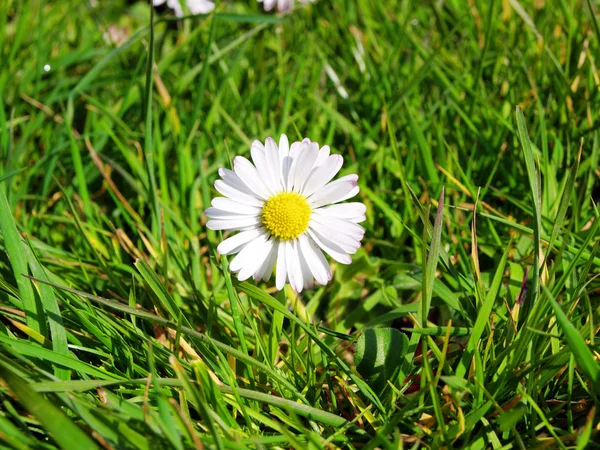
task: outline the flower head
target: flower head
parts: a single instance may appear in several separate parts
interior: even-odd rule
[[[234,170],[219,169],[220,180],[215,181],[215,189],[224,196],[213,199],[212,206],[205,211],[208,220],[207,227],[214,230],[241,231],[218,244],[218,252],[224,255],[237,254],[229,266],[241,281],[250,278],[268,280],[276,264],[276,285],[279,290],[288,282],[297,293],[312,286],[316,282],[323,285],[330,281],[332,274],[322,250],[341,264],[349,264],[364,235],[364,229],[357,224],[365,220],[366,207],[361,203],[335,204],[355,196],[359,191],[357,175],[348,175],[331,182],[343,165],[343,156],[330,154],[330,148],[305,139],[290,146],[286,135],[282,135],[278,144],[268,137],[264,145],[257,140],[252,144],[251,154],[254,164],[244,157],[238,156],[234,159]]]
[[[187,0],[186,3],[188,8],[192,14],[206,14],[210,12],[215,8],[215,4],[213,0]],[[172,9],[177,17],[183,17],[184,13],[183,9],[179,0],[153,0],[153,5],[157,6],[161,5],[166,2],[168,8]]]
[[[294,4],[294,0],[258,0],[258,2],[263,3],[263,6],[266,11],[271,11],[275,6],[279,12],[287,11],[293,9]],[[302,3],[314,2],[316,0],[298,0]]]

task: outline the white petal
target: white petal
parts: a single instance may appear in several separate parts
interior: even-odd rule
[[[277,10],[280,12],[286,11],[292,7],[293,5],[294,0],[277,0]]]
[[[268,281],[271,276],[275,263],[277,259],[279,244],[277,241],[273,241],[273,244],[265,260],[259,269],[255,273],[253,277],[257,281],[262,278],[264,281]]]
[[[239,230],[244,227],[257,225],[261,223],[260,218],[254,217],[250,217],[243,219],[232,219],[234,220],[226,219],[219,219],[209,220],[206,225],[208,229],[215,230]]]
[[[254,269],[248,276],[248,278],[265,259],[256,264],[257,256],[261,251],[261,250],[266,244],[268,237],[264,232],[246,245],[236,256],[230,263],[230,270],[235,273],[239,272],[243,269],[255,265]]]
[[[206,14],[212,11],[215,7],[214,1],[209,0],[187,0],[187,5],[190,10],[191,14]]]
[[[276,287],[278,290],[282,290],[287,280],[286,248],[285,242],[280,242],[278,250],[276,269]]]
[[[252,217],[257,217],[259,214],[241,214],[233,212],[228,211],[224,211],[217,208],[212,207],[205,209],[204,213],[208,218],[215,219],[240,220],[246,219]]]
[[[224,211],[233,212],[240,214],[255,215],[259,215],[261,212],[261,208],[254,206],[249,206],[248,204],[235,201],[228,198],[218,197],[213,199],[211,203],[213,207]]]
[[[301,142],[295,142],[291,145],[288,157],[284,159],[282,166],[282,177],[284,182],[284,186],[287,191],[291,191],[293,187],[294,177],[299,157],[301,152],[306,146],[307,142],[303,141]]]
[[[366,215],[361,215],[363,216],[359,216],[346,219],[344,219],[357,224],[358,224],[366,220]]]
[[[251,145],[251,153],[252,155],[252,150],[255,150],[253,149],[264,151],[264,145],[258,140],[254,140]],[[257,162],[253,157],[253,161],[256,166]]]
[[[270,196],[275,194],[279,185],[279,178],[274,178],[271,171],[265,152],[265,147],[258,141],[254,141],[251,148],[251,156],[261,180],[267,188]]]
[[[314,278],[319,284],[324,285],[328,283],[332,276],[330,268],[324,256],[319,248],[314,243],[311,238],[304,234],[298,237],[302,254]]]
[[[259,228],[254,228],[254,229],[246,231],[241,232],[233,236],[226,239],[219,244],[217,248],[218,253],[222,255],[228,255],[237,253],[251,241],[256,238],[264,232]]]
[[[270,239],[266,241],[259,240],[260,238],[256,239],[259,243],[253,251],[253,253],[251,261],[246,261],[246,262],[241,269],[238,274],[238,280],[243,281],[249,278],[257,272],[262,266],[274,245],[274,241]]]
[[[360,240],[339,231],[337,229],[328,227],[313,220],[309,221],[309,229],[316,231],[321,236],[336,244],[348,254],[354,254],[360,247]]]
[[[286,263],[290,285],[295,292],[299,293],[303,290],[304,282],[302,270],[297,247],[297,241],[285,241],[284,244],[286,247]]]
[[[288,187],[290,183],[290,173],[293,161],[292,156],[286,156],[282,162],[281,173],[281,183],[284,191],[291,191]]]
[[[321,165],[328,158],[330,154],[330,148],[328,145],[324,145],[319,151],[317,158],[315,162],[315,167],[317,167]]]
[[[328,254],[336,261],[342,264],[350,264],[352,261],[351,257],[341,247],[320,234],[315,230],[308,229],[307,232],[317,245]]]
[[[265,148],[265,153],[266,161],[274,189],[275,189],[275,193],[281,192],[283,189],[280,178],[281,176],[281,165],[279,159],[279,155],[277,145],[273,139],[270,137],[266,139]]]
[[[217,171],[225,183],[229,185],[233,188],[249,196],[256,198],[258,200],[262,199],[250,189],[250,187],[233,171],[225,168],[221,168]]]
[[[357,224],[344,219],[332,217],[319,216],[318,214],[311,215],[311,220],[320,224],[328,229],[333,230],[337,233],[343,233],[359,241],[364,237],[365,232],[364,228]]]
[[[283,133],[280,137],[279,146],[278,151],[280,160],[280,164],[282,164],[285,158],[289,156],[289,142],[287,136]]]
[[[303,187],[302,194],[308,197],[327,184],[340,170],[343,164],[343,158],[339,155],[331,155],[322,164],[314,169],[311,173]]]
[[[334,217],[351,220],[365,215],[366,211],[366,207],[363,203],[355,202],[326,206],[313,210],[313,214],[318,214],[323,216]]]
[[[261,177],[257,170],[251,162],[242,156],[236,156],[234,159],[234,171],[239,177],[248,187],[255,194],[259,197],[265,200],[270,197],[269,191],[261,179]]]
[[[214,185],[215,189],[221,194],[237,202],[243,203],[254,206],[258,207],[262,207],[264,202],[260,200],[252,195],[246,194],[236,189],[229,184],[222,180],[217,180]]]
[[[360,191],[360,189],[358,185],[357,185],[347,194],[338,201],[341,202],[351,198],[357,195]]]
[[[265,11],[270,11],[275,5],[277,0],[258,0],[261,1],[264,3],[264,7]]]
[[[250,225],[238,228],[237,231],[248,231],[256,229],[262,229],[262,225],[263,224],[259,225],[253,224],[255,225]]]
[[[360,191],[357,185],[358,176],[352,173],[352,175],[348,175],[330,183],[317,191],[308,199],[309,205],[314,209],[327,204],[336,203],[355,195]]]
[[[174,10],[175,14],[177,17],[181,17],[184,15],[183,10],[180,3],[179,4],[179,0],[167,0],[167,6],[172,9]]]
[[[312,169],[318,154],[318,144],[314,143],[311,143],[301,151],[296,161],[296,167],[294,172],[293,185],[293,192],[301,192],[303,186]]]
[[[295,241],[297,242],[296,248],[297,247],[298,256],[302,273],[304,284],[303,285],[304,289],[310,289],[314,287],[315,281],[307,262],[303,255],[301,251],[299,241]]]
[[[219,176],[223,179],[224,182],[230,185],[241,192],[251,196],[256,196],[253,192],[241,179],[234,171],[224,168],[220,168],[218,171]]]

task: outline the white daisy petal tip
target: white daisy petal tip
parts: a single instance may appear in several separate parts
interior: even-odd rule
[[[256,140],[251,145],[252,162],[243,156],[236,156],[233,161],[234,170],[219,169],[218,173],[222,180],[215,181],[215,189],[226,197],[215,198],[203,213],[209,218],[206,227],[213,230],[239,231],[218,244],[217,250],[220,255],[237,255],[231,260],[230,269],[241,282],[249,279],[269,281],[275,271],[275,286],[279,291],[289,284],[296,293],[318,286],[327,285],[334,277],[324,253],[340,264],[350,264],[354,253],[360,248],[365,231],[358,223],[365,220],[367,208],[360,202],[341,203],[359,193],[358,174],[353,174],[334,179],[342,166],[344,158],[338,154],[330,154],[329,146],[321,146],[308,138],[290,143],[286,134],[281,134],[278,143],[270,136],[263,142]]]
[[[275,8],[279,13],[291,12],[294,8],[295,0],[257,0],[258,2],[263,4],[264,11],[270,11]],[[306,3],[313,2],[316,0],[299,0],[299,3]]]

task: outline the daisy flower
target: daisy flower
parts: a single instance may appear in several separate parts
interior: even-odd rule
[[[214,1],[210,0],[187,0],[186,3],[188,8],[193,15],[200,14],[206,14],[212,11],[215,7]],[[161,5],[166,2],[168,8],[174,10],[176,16],[180,17],[184,16],[184,12],[179,0],[153,0],[153,5],[157,6]]]
[[[276,6],[279,12],[287,11],[292,9],[294,4],[294,0],[258,0],[259,3],[263,3],[263,6],[266,11],[270,11]],[[298,0],[302,3],[314,2],[316,0]]]
[[[249,278],[269,280],[276,264],[276,286],[280,291],[288,281],[295,292],[312,287],[315,281],[323,286],[331,280],[332,273],[322,250],[342,265],[351,263],[350,255],[357,252],[365,230],[357,224],[365,220],[366,207],[361,203],[336,204],[356,195],[359,191],[357,184],[358,176],[354,174],[331,181],[342,167],[343,157],[336,154],[331,155],[329,146],[319,147],[318,143],[305,139],[290,146],[286,135],[282,135],[278,144],[269,137],[264,144],[255,140],[251,147],[252,162],[241,156],[234,158],[234,170],[219,169],[220,180],[215,181],[215,189],[225,197],[213,198],[212,207],[204,211],[209,220],[207,224],[208,229],[241,232],[220,243],[216,251],[223,255],[237,254],[230,264],[231,271],[236,273],[240,282]]]

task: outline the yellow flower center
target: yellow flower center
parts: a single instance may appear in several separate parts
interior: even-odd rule
[[[296,238],[305,231],[309,223],[311,211],[310,207],[306,199],[302,196],[298,194],[290,192],[284,192],[276,195],[267,200],[264,205],[261,216],[262,222],[271,235],[281,240],[291,240]]]

